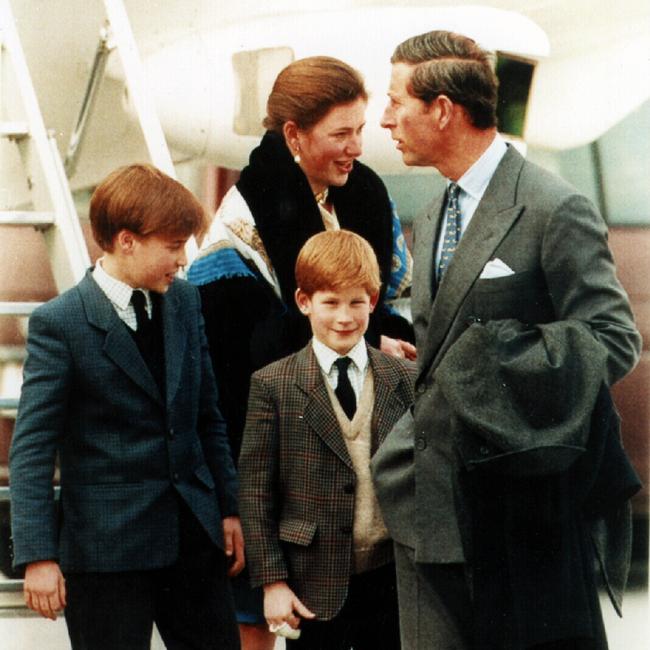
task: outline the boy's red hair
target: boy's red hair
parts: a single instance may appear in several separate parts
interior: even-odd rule
[[[381,285],[380,272],[376,256],[370,244],[362,237],[348,230],[322,232],[311,237],[303,246],[298,256],[295,267],[295,275],[298,288],[308,295],[312,295],[317,291],[337,290],[355,287],[363,287],[370,296],[378,295]]]

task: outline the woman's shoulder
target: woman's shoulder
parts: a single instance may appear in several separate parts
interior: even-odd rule
[[[192,263],[187,274],[187,278],[190,283],[199,286],[236,277],[249,277],[254,280],[256,277],[237,250],[229,242],[221,241],[213,244],[207,248],[202,250]]]
[[[384,183],[378,174],[371,168],[358,160],[355,160],[352,173],[350,175],[349,179],[354,183],[362,183],[375,185],[376,187],[381,188],[385,191],[387,191]]]
[[[223,198],[220,205],[215,214],[214,220],[219,219],[226,223],[233,219],[244,219],[249,220],[254,223],[250,209],[244,198],[236,185],[233,185],[226,193]]]

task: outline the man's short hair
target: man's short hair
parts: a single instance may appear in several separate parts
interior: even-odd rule
[[[184,238],[201,233],[206,228],[207,218],[204,208],[190,190],[155,167],[148,164],[134,164],[118,168],[110,173],[95,190],[91,199],[89,216],[94,239],[103,250],[112,251],[115,237],[121,230],[126,229],[140,236],[154,235]]]
[[[308,239],[299,253],[295,267],[297,287],[310,296],[316,292],[346,289],[356,287],[363,287],[370,296],[378,295],[381,285],[380,272],[376,256],[370,244],[362,237],[348,230],[321,232]]]
[[[391,63],[403,63],[415,65],[408,89],[412,95],[428,103],[440,95],[446,95],[451,101],[464,107],[472,124],[477,128],[484,129],[493,127],[497,125],[496,111],[498,95],[498,80],[494,70],[493,56],[488,52],[480,48],[472,39],[456,33],[445,31],[432,31],[409,38],[398,45],[391,58]]]

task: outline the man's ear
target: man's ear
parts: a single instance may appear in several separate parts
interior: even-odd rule
[[[136,235],[131,231],[127,229],[121,229],[114,238],[114,248],[117,248],[122,254],[130,254],[133,250],[136,240]]]
[[[370,312],[373,312],[377,304],[379,297],[379,293],[373,294],[375,295],[370,296]]]
[[[452,117],[454,109],[454,104],[448,96],[441,94],[433,100],[434,108],[434,114],[436,115],[438,127],[441,130],[445,128],[450,121]]]
[[[299,288],[297,288],[294,295],[296,303],[300,311],[304,315],[309,315],[311,308],[311,299],[309,295],[305,292]]]

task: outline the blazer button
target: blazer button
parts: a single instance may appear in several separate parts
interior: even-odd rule
[[[426,392],[427,388],[425,385],[419,385],[416,390],[416,393],[422,395],[420,394],[424,394]]]
[[[355,488],[354,483],[347,483],[343,488],[344,493],[347,494],[353,494]]]
[[[174,483],[178,483],[180,478],[179,474],[178,473],[174,473],[173,472],[172,479]]]
[[[416,449],[420,451],[424,450],[427,446],[427,441],[425,437],[421,436],[416,439]]]
[[[342,525],[340,528],[341,533],[346,534],[351,534],[352,532],[352,526],[348,525]]]
[[[173,439],[175,435],[174,429],[173,428],[169,428],[168,433],[168,437],[169,439]]]

